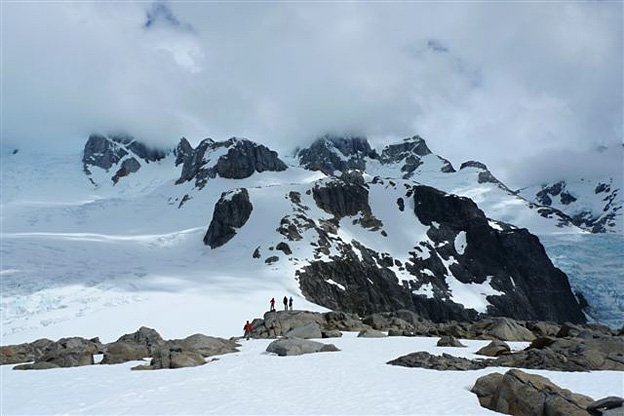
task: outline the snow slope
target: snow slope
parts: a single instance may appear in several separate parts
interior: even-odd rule
[[[128,369],[137,363],[32,371],[12,371],[8,365],[0,368],[3,381],[2,414],[314,414],[345,415],[378,414],[465,415],[498,414],[480,406],[476,396],[469,391],[478,377],[494,372],[507,372],[506,368],[492,368],[476,371],[440,371],[392,366],[384,363],[405,354],[422,350],[437,354],[445,352],[453,355],[476,358],[473,353],[489,341],[461,340],[468,348],[435,347],[436,338],[419,338],[391,337],[382,339],[356,338],[354,333],[346,333],[342,338],[323,340],[337,345],[343,351],[291,357],[279,357],[264,352],[270,340],[243,341],[241,352],[222,356],[219,360],[200,367],[166,370],[133,372]],[[560,386],[598,399],[610,395],[623,396],[624,373],[612,371],[574,373],[527,370],[547,377]],[[523,348],[527,343],[510,343],[513,349]]]

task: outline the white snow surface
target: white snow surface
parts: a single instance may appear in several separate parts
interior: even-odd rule
[[[345,415],[377,414],[462,415],[497,414],[480,406],[476,396],[469,391],[478,377],[494,372],[505,373],[509,368],[491,368],[475,371],[439,371],[386,365],[387,361],[412,352],[425,351],[438,355],[445,353],[476,359],[474,352],[490,341],[461,340],[468,348],[436,347],[437,338],[413,337],[357,338],[355,333],[346,333],[342,338],[321,340],[336,345],[341,351],[290,357],[280,357],[264,352],[271,340],[242,341],[241,352],[222,356],[218,360],[199,367],[151,371],[130,371],[138,362],[36,371],[14,371],[6,365],[0,368],[3,383],[1,413],[5,415],[30,414],[312,414]],[[611,395],[622,396],[623,373],[612,371],[589,372],[557,372],[541,370],[526,370],[531,373],[543,375],[559,386],[597,399]],[[525,347],[527,343],[509,343],[514,351]]]

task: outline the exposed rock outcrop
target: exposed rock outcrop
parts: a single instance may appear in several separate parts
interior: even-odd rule
[[[479,378],[473,387],[471,391],[477,395],[481,406],[502,413],[523,416],[585,416],[590,414],[586,409],[593,403],[593,399],[587,396],[573,393],[559,387],[546,378],[538,375],[528,374],[519,370],[511,370],[503,375],[499,373],[493,373]]]
[[[132,370],[147,370],[168,369],[172,369],[204,365],[206,362],[203,356],[199,353],[195,351],[185,350],[178,345],[168,344],[155,350],[153,354],[153,357],[149,365],[141,365],[132,367]]]
[[[369,249],[356,241],[337,243],[333,246],[341,254],[331,256],[331,260],[313,261],[297,271],[301,288],[305,296],[312,301],[332,309],[352,312],[364,316],[379,312],[408,309],[434,322],[456,321],[474,321],[484,314],[527,320],[539,320],[584,322],[585,318],[567,280],[567,276],[552,264],[539,240],[525,229],[492,227],[482,211],[469,199],[447,194],[427,186],[412,186],[405,184],[407,188],[406,197],[413,200],[415,226],[419,223],[430,228],[427,234],[428,242],[422,242],[411,251],[409,260],[399,266],[390,256]],[[355,179],[334,178],[325,186],[317,185],[312,191],[317,206],[339,218],[369,211],[367,187],[384,185],[375,183],[363,184]],[[450,283],[462,285],[481,285],[493,294],[486,297],[488,305],[485,311],[476,311],[454,302]],[[318,227],[319,249],[336,239],[330,232]],[[520,331],[516,340],[531,340],[534,336],[525,328],[507,328],[506,331]],[[414,276],[411,281],[398,279],[396,267]],[[418,293],[421,286],[426,284],[432,288],[432,295],[424,296]],[[551,293],[548,303],[542,299],[544,293]],[[505,335],[501,339],[514,340]]]
[[[155,162],[165,158],[168,152],[164,150],[149,146],[136,139],[131,136],[124,134],[112,134],[108,135],[96,134],[91,134],[88,139],[83,150],[83,170],[87,175],[91,175],[91,170],[94,166],[100,168],[108,172],[111,168],[122,162],[112,179],[115,184],[123,177],[139,170],[141,166],[141,162],[146,163]]]
[[[230,179],[241,179],[249,177],[256,172],[273,171],[282,171],[287,169],[286,164],[279,158],[277,153],[264,146],[243,138],[232,138],[226,141],[216,142],[211,139],[205,139],[194,149],[189,149],[186,143],[180,143],[178,153],[176,157],[176,164],[183,163],[181,176],[175,183],[180,184],[194,179],[195,185],[198,189],[203,188],[208,180],[217,176]]]
[[[338,218],[355,215],[361,212],[365,212],[370,213],[370,208],[368,202],[368,190],[365,185],[362,175],[356,172],[343,174],[339,179],[334,180],[322,185],[318,185],[313,188],[313,197],[318,207]]]
[[[325,344],[318,342],[292,337],[284,337],[274,341],[267,347],[266,351],[270,353],[274,353],[280,356],[293,356],[321,352],[331,352],[340,351],[334,344]]]
[[[454,337],[450,335],[446,335],[441,337],[438,341],[436,345],[439,347],[467,347],[464,345]]]
[[[34,364],[24,364],[13,367],[17,370],[42,369],[91,365],[95,362],[93,356],[101,351],[102,345],[96,340],[90,340],[78,337],[72,337],[70,338],[63,338],[50,344],[45,348],[45,352],[35,360]]]
[[[296,155],[302,167],[311,170],[317,170],[329,175],[345,172],[352,169],[365,170],[367,158],[373,159],[377,157],[376,153],[371,148],[366,138],[360,137],[340,137],[328,135],[318,139],[309,147],[298,151]]]
[[[383,332],[372,329],[367,329],[360,331],[357,336],[363,338],[381,338],[388,337],[386,336],[388,335]]]
[[[35,361],[42,356],[50,345],[54,343],[52,340],[46,339],[40,339],[30,343],[21,343],[23,344],[4,346],[0,347],[0,365],[9,364],[14,364],[26,362]]]
[[[511,350],[508,344],[503,341],[495,340],[478,350],[475,354],[492,357],[496,357],[500,355],[510,354]]]
[[[409,354],[390,361],[386,364],[408,367],[414,367],[439,370],[445,371],[448,370],[463,371],[481,369],[487,367],[484,362],[466,359],[467,358],[455,357],[445,353],[440,356],[433,355],[427,352],[422,351]]]
[[[402,142],[388,145],[383,148],[380,159],[380,162],[384,164],[402,164],[400,169],[404,179],[410,178],[413,174],[423,163],[421,158],[433,154],[422,137],[418,136],[413,137],[404,139]],[[445,173],[455,172],[455,170],[449,161],[434,155],[443,162],[442,166],[440,170]]]
[[[215,206],[212,219],[207,232],[204,238],[204,243],[214,249],[223,245],[233,238],[236,234],[236,230],[244,225],[250,217],[253,207],[249,199],[249,192],[244,188],[232,191],[224,192]]]

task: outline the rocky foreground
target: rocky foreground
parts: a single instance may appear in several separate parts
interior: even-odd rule
[[[504,367],[564,371],[624,370],[624,339],[622,330],[616,332],[605,326],[593,324],[580,325],[517,321],[506,318],[488,318],[474,323],[456,322],[441,324],[433,323],[409,311],[375,314],[361,319],[355,315],[339,312],[317,313],[305,311],[268,312],[253,322],[252,338],[276,339],[265,350],[281,357],[332,351],[339,360],[340,350],[333,345],[311,340],[316,339],[342,337],[342,331],[358,331],[358,337],[378,338],[390,336],[419,336],[440,337],[437,345],[441,347],[460,348],[465,346],[456,338],[467,339],[493,340],[489,344],[474,352],[485,359],[468,359],[446,354],[438,356],[425,351],[419,351],[388,361],[392,365],[440,370],[478,370],[488,367]],[[96,365],[94,355],[102,354],[102,358],[97,365],[108,365],[140,360],[146,363],[132,367],[132,370],[153,370],[200,366],[217,359],[212,357],[238,351],[240,337],[225,339],[196,334],[183,339],[165,340],[153,329],[143,327],[133,333],[124,335],[114,342],[103,345],[98,339],[66,338],[55,341],[43,339],[30,343],[0,347],[0,364],[18,364],[13,369],[20,370],[42,369]],[[561,389],[543,377],[512,369],[505,374],[493,373],[479,378],[472,389],[482,406],[502,413],[523,415],[536,414],[552,415],[561,414],[621,414],[624,409],[620,398],[612,397],[596,400]],[[531,343],[522,351],[513,351],[505,341],[525,341]]]

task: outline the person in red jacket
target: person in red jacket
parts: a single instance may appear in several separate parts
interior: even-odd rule
[[[270,301],[270,311],[275,311],[275,300],[273,297]]]
[[[253,328],[249,321],[246,321],[246,323],[244,326],[244,331],[246,340],[249,340],[252,332],[253,330]]]

